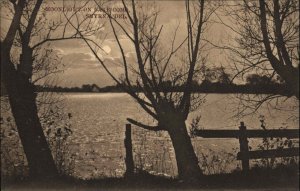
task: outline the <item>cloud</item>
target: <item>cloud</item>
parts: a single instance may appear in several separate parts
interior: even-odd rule
[[[53,43],[53,46],[59,51],[62,56],[62,60],[66,67],[65,77],[76,84],[85,83],[97,83],[95,84],[109,83],[112,81],[108,74],[104,70],[99,61],[98,61],[84,41],[80,40],[65,40]],[[183,42],[186,37],[186,20],[185,5],[184,1],[155,1],[160,11],[157,22],[158,29],[163,24],[163,29],[159,39],[159,43],[162,47],[161,53],[163,54],[169,52],[172,44],[171,42],[175,32],[176,27],[180,23],[176,36],[174,47],[176,47]],[[98,56],[103,60],[108,69],[113,72],[118,76],[124,72],[122,55],[121,54],[120,49],[114,37],[111,27],[110,27],[109,23],[99,32],[89,37],[99,44],[104,51],[98,50]],[[117,30],[118,36],[121,43],[127,59],[128,65],[134,69],[136,69],[137,64],[135,50],[132,42],[124,34],[120,28],[115,25]],[[206,35],[216,41],[220,39],[224,31],[221,27],[211,27],[211,31],[210,29]],[[209,58],[210,63],[224,62],[224,55],[216,51],[210,51],[211,54]],[[181,64],[174,56],[172,63]],[[178,56],[187,52],[183,48],[182,52],[178,52]],[[120,21],[126,28],[130,26]],[[102,24],[105,20],[98,20]],[[142,3],[146,3],[143,0]]]
[[[100,86],[103,86],[115,84],[115,83],[109,75],[102,66],[99,61],[95,60],[93,55],[90,53],[72,53],[68,54],[62,56],[62,62],[65,66],[64,73],[58,74],[59,81],[58,85],[70,87],[75,86],[79,87],[83,84],[92,84],[94,83]],[[111,71],[116,78],[119,78],[123,71],[123,68],[121,67],[122,63],[120,59],[114,60],[110,58],[105,58],[104,63],[110,72]]]
[[[86,46],[84,42],[82,41],[84,40],[71,39],[73,40],[66,40],[56,41],[52,43],[53,46],[60,49],[75,49],[82,48]]]
[[[77,68],[75,69],[67,70],[63,73],[59,75],[59,79],[63,79],[63,81],[61,81],[59,85],[61,86],[70,87],[79,87],[83,85],[84,84],[96,84],[101,87],[115,84],[114,82],[108,74],[103,69],[99,68],[95,69],[89,68]]]
[[[98,66],[96,61],[92,60],[92,56],[90,54],[84,53],[73,53],[65,55],[62,58],[62,63],[68,68],[66,69],[75,68],[94,68]]]
[[[102,66],[101,64],[95,57],[92,53],[72,53],[64,55],[63,55],[62,59],[62,63],[65,65],[66,69],[83,68],[88,69],[92,69],[101,68]],[[120,67],[122,64],[122,60],[119,58],[112,58],[109,56],[108,56],[103,59],[105,66],[109,68]],[[130,54],[129,57],[131,57]]]

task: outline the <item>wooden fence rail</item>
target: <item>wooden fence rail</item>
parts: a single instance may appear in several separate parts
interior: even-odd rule
[[[237,159],[239,160],[243,160],[248,158],[251,159],[267,158],[280,157],[290,157],[299,155],[299,148],[297,147],[293,148],[286,148],[280,149],[262,150],[250,151],[248,155],[250,156],[244,156],[243,153],[239,152],[237,155]]]
[[[263,150],[249,151],[248,138],[264,138],[273,137],[299,138],[299,129],[295,129],[261,130],[248,130],[242,121],[239,130],[197,130],[197,129],[192,132],[193,135],[205,138],[238,138],[240,146],[240,151],[237,155],[237,160],[242,160],[242,167],[243,171],[249,171],[249,160],[252,159],[265,158],[280,157],[284,157],[299,156],[299,147],[295,148],[274,149],[270,150]]]
[[[297,129],[280,129],[278,130],[247,130],[246,133],[247,137],[250,138],[258,138],[277,137],[295,138],[299,138],[299,130]],[[205,138],[239,138],[240,136],[240,130],[195,130],[193,133],[193,135]]]

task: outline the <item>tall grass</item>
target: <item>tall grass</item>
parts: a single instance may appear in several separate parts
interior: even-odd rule
[[[74,171],[74,166],[75,156],[73,153],[69,144],[69,140],[72,135],[71,125],[70,122],[71,114],[66,115],[63,110],[59,110],[50,110],[49,115],[43,115],[40,119],[49,145],[60,175],[72,175]],[[18,133],[16,126],[9,110],[3,114],[1,111],[1,177],[5,177],[9,179],[22,178],[28,176],[29,171],[27,162]]]

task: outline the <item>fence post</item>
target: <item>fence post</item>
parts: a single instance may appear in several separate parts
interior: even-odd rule
[[[242,170],[246,172],[247,171],[249,170],[249,150],[246,129],[246,125],[245,127],[244,122],[241,122],[240,125],[239,129],[240,131],[239,139],[240,147],[240,151],[242,155]]]
[[[125,146],[126,154],[125,160],[126,168],[125,176],[128,177],[132,176],[134,173],[134,166],[132,150],[132,146],[131,131],[131,124],[126,124],[125,138],[124,141]]]

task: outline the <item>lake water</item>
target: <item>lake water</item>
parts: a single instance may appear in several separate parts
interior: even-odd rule
[[[123,143],[126,120],[128,117],[151,124],[152,120],[138,105],[128,94],[118,93],[90,94],[83,93],[66,94],[66,111],[72,113],[72,126],[74,130],[72,141],[82,146],[81,151],[94,154],[92,161],[82,160],[88,163],[93,163],[92,167],[95,172],[100,174],[104,172],[103,168],[108,168],[108,172],[117,172],[117,174],[122,174],[124,170],[124,147]],[[238,129],[240,121],[244,121],[248,129],[260,129],[259,115],[264,115],[267,128],[278,128],[282,127],[295,128],[299,127],[297,120],[290,119],[291,116],[296,115],[300,110],[288,111],[294,107],[294,103],[291,101],[284,102],[282,110],[271,110],[266,107],[260,108],[256,114],[250,115],[241,119],[233,116],[236,114],[239,101],[235,95],[229,94],[208,94],[205,103],[197,110],[191,113],[186,124],[190,124],[191,120],[197,116],[201,115],[200,127],[206,129]],[[172,175],[176,174],[176,167],[174,158],[174,154],[169,141],[162,141],[169,138],[166,134],[162,133],[158,135],[152,132],[140,131],[138,127],[133,127],[133,137],[136,161],[144,164],[143,168],[148,168],[158,172]],[[217,153],[224,152],[232,153],[234,148],[238,147],[238,140],[230,139],[221,140],[194,138],[193,141],[199,155],[209,151]],[[170,164],[158,164],[161,160],[171,160]],[[90,168],[85,176],[91,173]],[[85,168],[80,170],[81,173],[87,169]],[[164,169],[155,165],[161,166],[165,165]],[[85,156],[81,153],[80,156]]]
[[[121,130],[125,125],[128,117],[144,121],[151,123],[151,119],[130,96],[124,93],[74,93],[70,94],[65,94],[66,110],[67,112],[71,112],[74,117],[74,125],[77,129],[81,129],[86,133],[91,129],[99,128],[99,134],[108,128],[110,128],[110,133]],[[205,129],[233,129],[238,128],[240,121],[244,121],[248,129],[249,128],[259,128],[260,126],[259,116],[263,115],[267,126],[272,129],[281,127],[296,128],[299,126],[298,121],[294,120],[293,116],[298,116],[299,111],[298,102],[293,102],[291,99],[279,104],[282,109],[274,110],[270,107],[262,107],[255,113],[242,118],[234,117],[237,112],[237,109],[239,100],[235,95],[229,94],[208,94],[205,99],[205,103],[197,110],[190,114],[187,123],[188,125],[192,119],[201,114],[201,126]]]
[[[150,124],[154,122],[139,106],[129,95],[122,93],[64,93],[65,111],[72,114],[71,122],[71,126],[73,133],[70,139],[70,152],[74,153],[75,161],[75,170],[74,175],[83,178],[92,178],[106,176],[122,176],[125,170],[124,161],[125,156],[124,143],[123,144],[126,120],[129,117]],[[281,109],[270,109],[270,105],[267,107],[262,107],[254,114],[239,118],[233,116],[237,113],[240,100],[234,94],[210,94],[206,96],[206,102],[199,108],[190,114],[186,123],[189,127],[191,120],[197,116],[201,116],[200,127],[206,129],[238,129],[240,121],[244,122],[248,129],[260,129],[260,116],[264,116],[267,128],[274,129],[282,127],[295,128],[299,128],[298,120],[294,117],[299,115],[298,102],[291,99],[285,101],[281,99],[278,106]],[[134,159],[137,167],[154,173],[175,176],[177,172],[174,153],[167,134],[151,132],[141,130],[137,127],[133,126],[133,138]],[[202,167],[206,173],[216,173],[219,171],[230,171],[240,164],[235,160],[236,150],[238,146],[238,140],[234,139],[225,139],[219,140],[215,139],[193,138],[193,145],[201,163]],[[250,145],[255,144],[256,140],[251,140]]]

